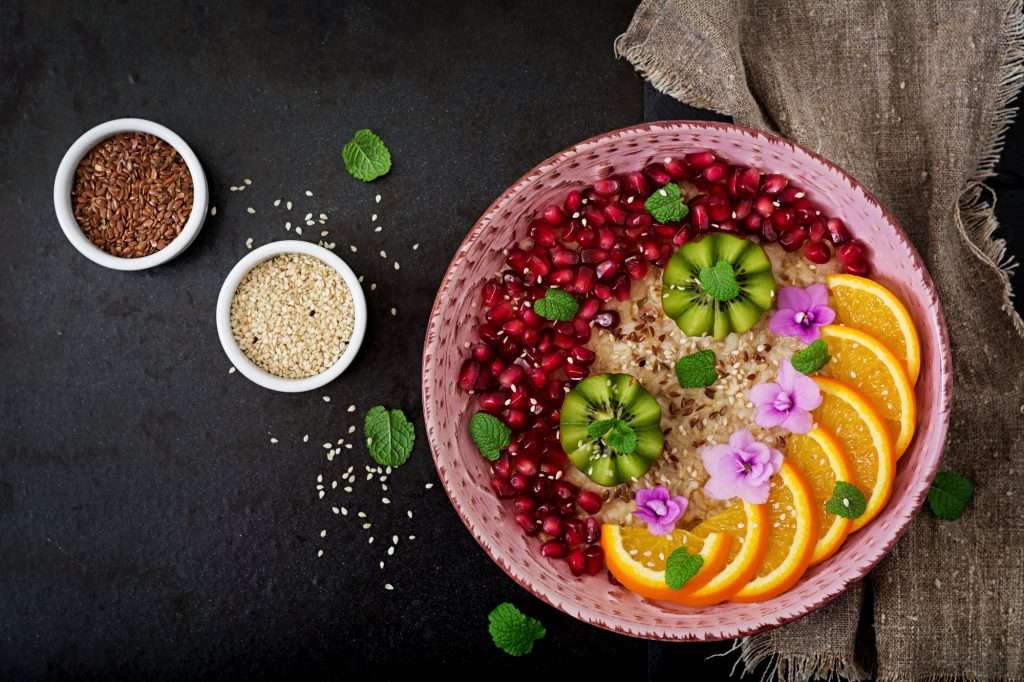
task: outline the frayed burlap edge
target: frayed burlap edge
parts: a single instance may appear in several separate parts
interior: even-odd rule
[[[730,675],[735,675],[737,667],[742,666],[741,675],[746,675],[761,666],[765,665],[760,678],[761,682],[776,680],[780,682],[794,682],[813,679],[830,681],[835,680],[857,681],[870,679],[870,673],[855,663],[835,654],[793,655],[781,655],[774,647],[770,638],[764,635],[757,635],[736,641],[729,650],[715,656],[726,656],[739,653]]]

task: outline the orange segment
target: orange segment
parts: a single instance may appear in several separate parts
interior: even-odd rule
[[[905,366],[911,384],[916,384],[920,368],[920,343],[913,321],[904,305],[893,293],[873,280],[848,274],[833,274],[826,278],[831,296],[830,305],[836,312],[837,322],[863,331],[881,340]]]
[[[730,598],[752,579],[761,563],[768,547],[769,526],[767,504],[756,505],[736,500],[724,511],[704,521],[692,531],[698,537],[709,537],[716,533],[728,534],[734,537],[733,549],[728,563],[704,585],[680,599],[681,603],[696,606],[715,604]]]
[[[799,580],[809,566],[818,537],[818,520],[811,487],[798,467],[785,459],[780,470],[772,479],[767,505],[770,527],[765,555],[753,578],[732,597],[732,601],[745,602],[761,601],[775,596],[787,590]]]
[[[706,538],[698,537],[686,531],[676,530],[670,535],[660,536],[650,534],[646,528],[603,524],[601,535],[601,544],[605,553],[607,567],[619,582],[628,589],[650,599],[680,601],[680,597],[704,585],[728,563],[733,538],[725,533],[712,533]],[[685,547],[691,552],[700,554],[704,562],[700,570],[679,590],[673,590],[666,585],[664,573],[668,556],[679,547]]]
[[[814,377],[822,392],[822,404],[813,412],[816,422],[831,432],[843,446],[850,459],[856,480],[851,482],[859,488],[866,498],[866,512],[852,522],[850,532],[856,531],[872,520],[882,509],[889,499],[895,474],[895,461],[891,437],[882,418],[871,404],[858,392],[842,382],[823,377]]]
[[[860,330],[840,325],[829,325],[821,329],[821,335],[828,345],[831,358],[822,370],[823,374],[840,380],[856,389],[874,405],[885,421],[894,439],[894,454],[898,459],[909,445],[916,427],[916,401],[912,386],[901,363],[884,344],[874,337]]]
[[[855,478],[851,464],[838,441],[824,427],[818,426],[806,435],[798,434],[786,435],[785,457],[803,472],[811,487],[820,535],[814,549],[810,564],[815,565],[828,558],[837,551],[849,533],[853,522],[849,519],[825,512],[825,504],[832,496],[836,481],[854,482]]]

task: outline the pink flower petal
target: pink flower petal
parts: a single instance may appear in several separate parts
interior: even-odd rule
[[[806,310],[813,304],[811,297],[807,291],[798,287],[784,287],[778,293],[776,306],[779,310],[786,309],[790,309],[795,311]],[[826,303],[827,301],[827,291],[826,293]]]
[[[829,301],[828,295],[828,291],[825,285],[821,283],[816,283],[809,286],[803,290],[807,295],[809,307],[816,306],[827,306]]]
[[[805,410],[797,409],[793,409],[786,418],[780,425],[784,429],[792,433],[805,434],[809,432],[813,425],[813,420],[811,414]]]

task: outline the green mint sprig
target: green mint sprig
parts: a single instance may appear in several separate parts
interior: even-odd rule
[[[822,339],[817,339],[809,345],[793,354],[791,360],[794,369],[806,375],[816,372],[826,365],[830,360],[829,350],[826,342]]]
[[[501,451],[510,445],[511,430],[508,426],[495,417],[484,412],[477,412],[470,420],[469,429],[472,440],[478,448],[482,456],[490,461],[495,461],[500,458]]]
[[[392,161],[390,151],[378,135],[367,129],[359,129],[355,134],[352,140],[345,144],[342,154],[346,169],[353,177],[365,182],[369,182],[388,173],[391,169]]]
[[[534,311],[540,316],[546,319],[556,321],[571,321],[575,316],[579,307],[577,300],[570,293],[555,287],[550,287],[543,298],[536,300],[533,304]]]
[[[717,301],[724,302],[730,301],[739,295],[740,289],[732,265],[721,259],[717,264],[711,267],[702,267],[698,274],[699,282],[706,293]]]
[[[936,474],[927,497],[930,508],[937,518],[948,521],[956,520],[961,517],[973,496],[974,487],[972,482],[963,476],[953,471],[941,471]]]
[[[407,461],[412,451],[415,440],[415,429],[400,409],[389,410],[379,405],[369,409],[364,418],[364,434],[366,445],[372,458],[381,466],[399,467]]]
[[[512,656],[521,656],[531,652],[535,641],[542,639],[546,636],[546,630],[538,620],[527,616],[511,603],[506,602],[497,606],[489,615],[489,624],[488,629],[494,643],[499,649]]]
[[[681,386],[685,388],[700,388],[710,386],[716,382],[718,378],[716,367],[716,356],[714,352],[709,350],[703,350],[681,357],[675,365],[676,376]]]
[[[645,208],[658,222],[665,223],[681,221],[688,215],[689,211],[678,185],[674,183],[668,183],[650,195],[645,204]]]
[[[693,554],[683,547],[679,547],[670,554],[666,562],[665,577],[666,584],[670,589],[679,590],[697,574],[703,566],[703,557],[698,554]]]
[[[625,421],[618,419],[606,419],[593,422],[587,426],[587,433],[591,438],[600,439],[610,448],[620,454],[627,455],[632,453],[637,445],[637,437],[633,428]]]
[[[866,510],[866,501],[862,492],[854,485],[845,481],[836,481],[832,496],[825,504],[825,511],[835,515],[850,519],[855,519],[861,516]]]

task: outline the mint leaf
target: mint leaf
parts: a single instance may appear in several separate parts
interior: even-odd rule
[[[791,360],[793,367],[798,371],[807,375],[811,374],[821,369],[830,359],[827,343],[822,339],[817,339],[808,346],[793,354]]]
[[[688,207],[683,199],[679,186],[674,183],[669,183],[652,193],[645,203],[645,209],[659,222],[664,223],[680,221],[688,215],[689,211]]]
[[[415,439],[415,429],[400,409],[387,410],[384,406],[375,406],[368,411],[364,418],[364,434],[367,447],[372,458],[382,466],[398,467],[407,461],[411,453]]]
[[[866,501],[862,492],[851,483],[843,481],[836,481],[832,497],[825,504],[825,511],[835,515],[850,519],[859,518],[866,510]]]
[[[634,430],[628,423],[619,419],[606,419],[593,422],[587,426],[587,433],[589,437],[602,440],[608,447],[621,454],[631,454],[637,446],[637,438]]]
[[[533,648],[534,642],[545,637],[546,631],[542,624],[537,620],[527,616],[511,603],[506,602],[497,606],[489,615],[489,625],[488,630],[496,646],[512,656],[520,656],[530,653]]]
[[[971,481],[956,472],[950,471],[942,471],[937,473],[927,497],[929,506],[937,518],[950,521],[959,519],[973,495],[973,485]]]
[[[536,300],[533,304],[534,311],[543,318],[556,321],[571,321],[578,311],[579,305],[575,298],[567,292],[555,287],[550,287],[543,298]]]
[[[679,547],[670,554],[666,562],[665,577],[666,585],[671,589],[676,590],[680,589],[699,572],[703,565],[703,557],[698,554],[693,554],[683,547]]]
[[[491,461],[499,459],[502,450],[510,444],[511,429],[497,418],[484,412],[477,412],[470,420],[469,429],[472,440],[478,448],[482,456]]]
[[[699,271],[698,278],[703,289],[711,297],[721,302],[727,302],[737,297],[740,291],[732,266],[724,260],[720,260],[714,267],[704,267]]]
[[[367,128],[356,131],[352,140],[344,146],[342,154],[346,169],[352,176],[367,183],[390,172],[392,162],[390,152],[380,137]]]
[[[703,350],[680,358],[676,363],[675,370],[680,385],[685,388],[698,388],[710,386],[716,382],[718,378],[716,367],[716,357],[714,352],[709,350]]]

